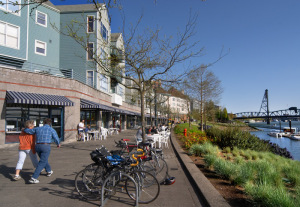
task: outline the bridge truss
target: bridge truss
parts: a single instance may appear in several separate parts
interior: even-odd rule
[[[284,109],[286,110],[281,110],[269,112],[269,117],[267,113],[268,112],[243,112],[237,113],[234,115],[236,115],[235,119],[239,119],[256,118],[286,118],[293,118],[300,117],[300,109]],[[293,106],[292,108],[294,108]]]
[[[268,124],[270,123],[270,118],[296,118],[300,117],[300,109],[297,109],[297,107],[290,107],[289,109],[274,111],[270,112],[269,110],[268,95],[268,90],[266,89],[259,112],[244,112],[236,113],[234,119],[241,119],[258,118],[262,118],[267,120]]]

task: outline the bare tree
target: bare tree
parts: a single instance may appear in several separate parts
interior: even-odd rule
[[[198,42],[194,42],[190,43],[191,39],[195,33],[195,25],[197,17],[195,16],[190,16],[183,32],[178,33],[177,37],[174,41],[171,37],[165,38],[160,38],[160,29],[152,30],[148,29],[141,33],[136,32],[140,22],[140,20],[135,27],[130,28],[130,33],[128,36],[124,35],[124,51],[119,51],[123,56],[126,63],[126,75],[121,72],[113,74],[109,67],[102,67],[102,69],[106,74],[110,74],[112,76],[118,76],[125,79],[128,79],[134,83],[132,86],[124,86],[137,91],[140,97],[141,107],[141,116],[143,133],[145,136],[145,101],[146,93],[152,90],[153,84],[154,81],[171,82],[173,83],[177,81],[184,75],[188,73],[188,70],[184,71],[176,71],[176,75],[173,69],[174,66],[187,60],[194,57],[198,57],[202,53],[203,49],[198,47]],[[94,60],[97,64],[102,66],[102,60],[95,55]]]
[[[203,130],[204,116],[204,104],[208,102],[209,100],[213,100],[217,101],[219,98],[223,90],[221,87],[220,80],[216,77],[212,71],[209,71],[207,66],[205,65],[200,65],[202,66],[196,68],[188,75],[186,80],[184,81],[186,88],[186,90],[190,92],[188,93],[191,95],[200,102],[200,120],[201,130]]]
[[[152,90],[152,82],[160,80],[166,83],[174,83],[179,80],[188,73],[189,69],[174,72],[174,66],[189,60],[194,57],[198,57],[202,55],[203,47],[199,47],[199,41],[193,41],[192,38],[195,34],[195,27],[197,19],[197,15],[190,14],[183,30],[178,32],[174,37],[165,36],[159,28],[153,29],[146,29],[139,33],[139,27],[141,26],[142,16],[138,19],[137,23],[128,29],[129,34],[126,34],[123,28],[123,37],[124,43],[122,48],[118,48],[106,41],[102,37],[94,36],[86,32],[82,35],[81,31],[86,31],[87,23],[87,19],[83,17],[83,21],[73,20],[62,28],[54,25],[59,32],[72,38],[87,52],[92,60],[90,65],[95,68],[96,72],[103,74],[110,77],[116,77],[116,80],[123,80],[118,82],[119,83],[130,89],[136,90],[140,98],[141,108],[142,131],[145,139],[145,98],[147,91]],[[110,22],[109,13],[109,9],[114,7],[121,8],[121,5],[118,0],[112,0],[104,1],[104,4],[99,4],[97,0],[87,0],[88,3],[92,3],[99,14],[99,18],[93,21],[106,21]],[[95,51],[91,51],[88,43],[91,38],[97,38],[98,45]],[[108,51],[117,51],[115,56],[109,54],[105,56],[98,51],[103,48]],[[39,4],[37,6],[48,1],[44,0],[36,0],[24,1],[28,5],[34,2]],[[124,79],[134,82],[131,86],[126,85]],[[104,16],[101,14],[108,14],[108,19]]]

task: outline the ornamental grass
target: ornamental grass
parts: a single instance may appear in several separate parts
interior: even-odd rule
[[[225,179],[229,180],[235,185],[241,186],[244,190],[253,200],[253,205],[257,206],[276,207],[289,207],[300,206],[300,162],[282,157],[269,152],[259,152],[251,150],[242,150],[235,148],[229,153],[222,151],[211,143],[207,142],[202,144],[191,145],[189,153],[204,156],[205,166],[209,168]],[[235,152],[236,156],[233,156],[233,151]]]

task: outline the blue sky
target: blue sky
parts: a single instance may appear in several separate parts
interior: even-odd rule
[[[174,0],[157,0],[155,5],[153,0],[122,0],[127,23],[135,22],[142,12],[144,14],[143,25],[150,27],[159,26],[166,35],[175,34],[178,29],[183,29],[190,11],[198,13],[197,33],[193,41],[200,40],[200,46],[205,47],[205,55],[194,60],[192,64],[196,65],[203,64],[209,64],[217,59],[222,48],[226,51],[230,48],[230,53],[210,68],[221,81],[224,91],[219,105],[226,107],[228,112],[234,112],[259,111],[265,90],[269,90],[269,107],[271,111],[286,109],[292,106],[300,107],[300,97],[298,88],[300,75],[300,0],[256,0],[252,1],[222,0],[207,0],[203,2],[199,0],[188,0],[184,1]],[[122,22],[117,11],[112,11],[112,32],[118,32]],[[54,4],[75,4],[86,3],[86,0],[50,0]]]

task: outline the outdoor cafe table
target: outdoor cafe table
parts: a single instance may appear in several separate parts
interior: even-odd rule
[[[93,136],[96,141],[97,138],[101,139],[99,137],[99,131],[95,130],[96,131],[90,131],[86,132],[88,133],[88,139],[91,140]]]
[[[147,134],[146,137],[148,139],[150,139],[154,141],[154,143],[158,142],[159,146],[159,148],[161,148],[161,144],[162,136],[158,134],[154,134],[150,135],[152,134]]]
[[[118,128],[109,128],[110,134],[114,134],[112,133],[118,134]]]

